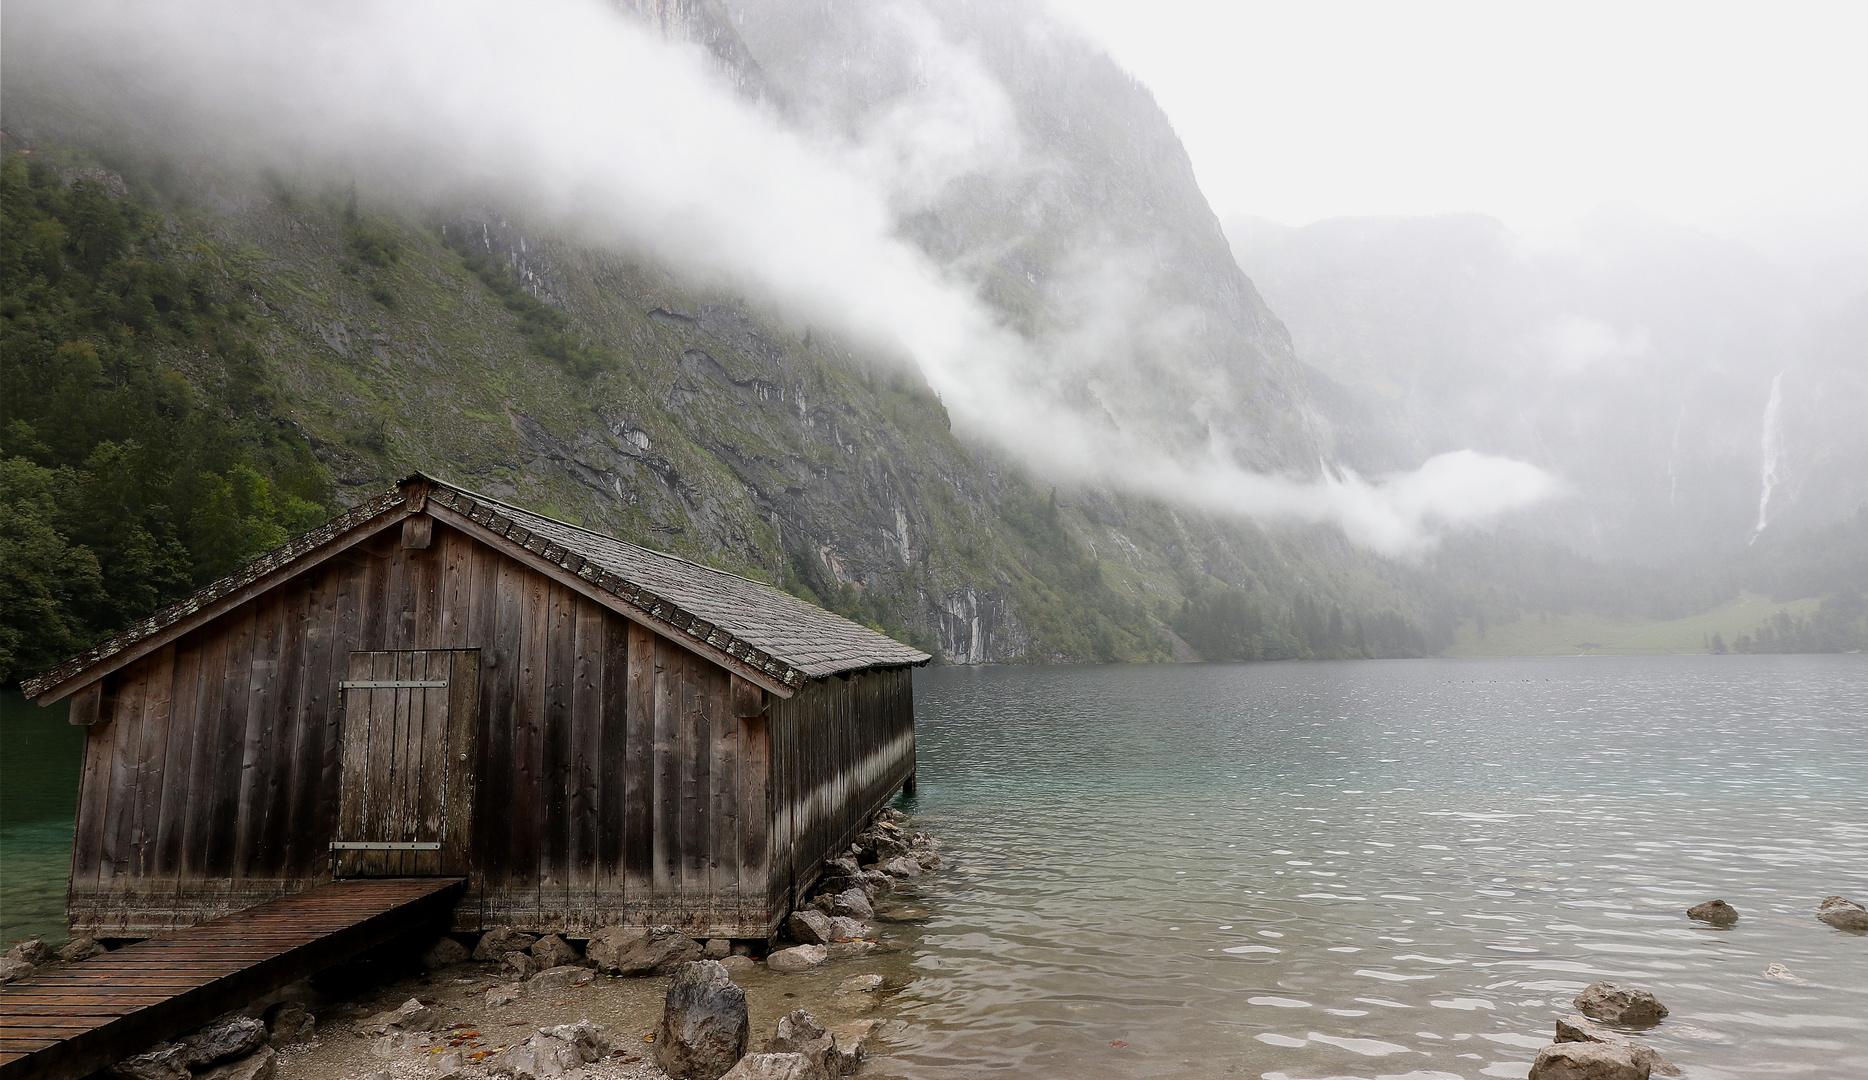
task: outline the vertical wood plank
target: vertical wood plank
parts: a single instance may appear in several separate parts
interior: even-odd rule
[[[775,918],[779,913],[770,910],[770,890],[769,841],[771,822],[768,788],[771,763],[768,720],[763,714],[736,720],[741,725],[742,741],[739,850],[738,855],[742,911],[755,912],[760,922]]]
[[[658,638],[654,639],[653,711],[654,717],[654,848],[652,894],[656,903],[663,903],[679,891],[681,879],[681,859],[679,826],[681,818],[681,790],[679,669],[681,653]]]
[[[623,816],[623,867],[625,902],[634,908],[648,900],[654,888],[654,851],[656,832],[656,772],[660,762],[656,748],[655,695],[655,637],[650,631],[632,622],[623,627],[626,652],[624,725]]]
[[[154,874],[170,880],[168,891],[173,892],[182,869],[182,844],[188,816],[194,810],[189,795],[189,781],[195,738],[202,726],[201,696],[203,633],[192,633],[176,642],[176,665],[163,765],[165,776],[157,828]]]
[[[461,650],[453,653],[449,668],[445,830],[441,872],[455,874],[467,872],[472,863],[477,733],[479,726],[478,700],[480,677],[480,653],[476,650]]]
[[[231,882],[236,856],[236,838],[239,826],[240,795],[245,761],[246,724],[251,698],[250,676],[256,632],[256,606],[248,603],[229,616],[226,630],[227,648],[223,670],[226,684],[215,729],[215,742],[207,749],[212,760],[209,789],[201,792],[209,822],[206,839],[203,877]]]
[[[603,748],[603,716],[607,613],[599,606],[574,593],[574,636],[572,655],[569,756],[567,781],[569,788],[567,854],[569,917],[582,929],[597,927],[597,876],[600,854],[597,840],[601,805],[600,782]]]
[[[276,771],[275,733],[271,728],[280,679],[280,661],[283,651],[282,599],[278,589],[253,600],[254,627],[252,655],[245,669],[226,673],[236,681],[235,694],[243,685],[247,698],[240,740],[240,777],[236,806],[237,822],[230,869],[232,877],[244,879],[253,870],[258,854],[268,783]]]
[[[165,774],[164,761],[172,719],[173,688],[176,663],[176,646],[170,643],[150,654],[143,662],[148,668],[141,729],[137,748],[135,778],[136,792],[131,824],[132,857],[127,869],[135,881],[134,891],[146,897],[152,889]]]
[[[117,675],[115,718],[107,730],[112,746],[107,784],[106,816],[99,862],[99,892],[109,894],[126,887],[120,880],[127,875],[131,858],[130,833],[136,799],[135,784],[136,757],[140,744],[148,676],[148,664],[146,659],[120,670]]]
[[[710,881],[709,890],[722,908],[737,911],[739,900],[739,818],[738,777],[740,753],[741,721],[737,718],[730,678],[718,666],[706,665],[702,668],[706,725],[710,752],[709,771],[707,867]]]
[[[326,565],[310,576],[303,602],[302,672],[293,706],[294,770],[286,795],[282,829],[283,845],[282,874],[298,880],[319,880],[327,875],[330,859],[328,844],[334,837],[335,809],[341,754],[341,707],[336,686],[349,648],[338,640],[338,601],[347,567]],[[331,808],[320,815],[319,807]]]
[[[539,777],[542,815],[537,824],[541,834],[539,886],[541,918],[561,917],[570,905],[569,841],[572,776],[572,705],[576,639],[576,595],[567,587],[552,580],[546,588],[547,606],[545,688]]]
[[[523,921],[538,909],[543,807],[541,766],[544,754],[543,711],[548,663],[547,635],[549,623],[548,578],[524,568],[520,575],[522,618],[517,677],[513,703],[514,745],[509,767],[513,771],[511,875],[507,892],[514,907],[510,917]]]
[[[625,845],[629,762],[627,748],[629,665],[629,623],[614,614],[599,610],[602,655],[599,748],[594,770],[597,785],[596,864],[594,879],[596,918],[599,926],[625,921]]]
[[[338,819],[334,839],[353,840],[366,839],[364,825],[368,811],[369,774],[369,749],[371,740],[370,691],[363,689],[342,690],[342,756]],[[353,651],[348,655],[345,682],[372,679],[375,658],[369,652]],[[360,857],[354,852],[338,852],[335,859],[337,876],[354,875],[360,868]]]
[[[682,850],[681,868],[682,892],[690,905],[709,895],[711,886],[708,858],[711,835],[710,806],[711,727],[702,682],[702,661],[682,649],[682,659],[680,679],[682,790],[680,839]]]

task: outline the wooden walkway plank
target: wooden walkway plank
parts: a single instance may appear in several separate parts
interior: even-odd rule
[[[464,882],[457,878],[347,880],[321,886],[22,980],[0,990],[0,1080],[65,1080],[82,1077],[264,995],[423,926],[442,928]]]

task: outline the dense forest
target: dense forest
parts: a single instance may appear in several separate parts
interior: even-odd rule
[[[323,519],[329,506],[328,484],[307,443],[281,416],[271,395],[263,355],[245,331],[246,307],[238,294],[202,270],[216,258],[211,248],[182,249],[168,239],[145,199],[111,189],[112,173],[11,153],[0,166],[0,386],[0,597],[0,679],[48,666]]]

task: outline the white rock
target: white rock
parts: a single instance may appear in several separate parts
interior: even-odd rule
[[[766,959],[767,966],[774,971],[792,973],[810,970],[822,965],[828,958],[828,951],[824,946],[807,944],[773,952]]]

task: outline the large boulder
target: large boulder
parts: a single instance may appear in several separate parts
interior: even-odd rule
[[[664,1011],[655,1035],[653,1054],[657,1064],[675,1080],[716,1080],[729,1072],[746,1052],[750,1031],[746,992],[733,983],[725,967],[716,961],[703,960],[686,963],[676,974],[665,999]]]
[[[810,1080],[831,1080],[840,1073],[841,1055],[838,1051],[835,1037],[807,1011],[800,1009],[787,1014],[778,1021],[775,1036],[767,1041],[762,1049],[767,1053],[779,1054],[792,1053],[805,1057],[810,1064]]]
[[[805,944],[825,944],[836,939],[832,927],[832,918],[819,911],[806,909],[793,912],[787,921],[787,928],[793,939]]]
[[[192,1075],[187,1068],[188,1049],[178,1044],[160,1043],[148,1051],[123,1060],[108,1068],[105,1073],[114,1080],[191,1080]]]
[[[548,935],[535,941],[529,950],[532,957],[538,961],[540,970],[569,965],[577,964],[583,959],[575,948],[556,935]]]
[[[1636,1060],[1629,1047],[1614,1044],[1587,1042],[1554,1043],[1541,1049],[1529,1073],[1529,1080],[1650,1080],[1650,1067]]]
[[[1817,915],[1818,919],[1835,928],[1850,931],[1868,931],[1868,911],[1862,905],[1839,896],[1831,896],[1824,899],[1819,907]]]
[[[196,1073],[196,1080],[272,1080],[277,1068],[277,1055],[271,1046],[262,1046],[254,1053],[216,1066],[204,1072]]]
[[[1721,926],[1735,925],[1739,918],[1738,912],[1722,899],[1715,899],[1690,907],[1686,913],[1689,918]]]
[[[828,914],[864,920],[874,919],[874,908],[866,894],[859,888],[851,887],[831,896]]]
[[[47,964],[58,958],[56,951],[39,939],[31,938],[15,944],[6,954],[6,959],[20,961],[35,966]]]
[[[420,961],[425,969],[431,971],[438,970],[467,960],[470,954],[463,944],[453,938],[445,935],[438,938],[423,951],[420,957]]]
[[[537,940],[536,936],[505,926],[497,926],[485,932],[477,944],[472,954],[473,959],[484,962],[499,962],[507,952],[527,950]]]
[[[197,1069],[251,1054],[267,1043],[269,1036],[266,1024],[259,1019],[235,1015],[218,1019],[179,1040],[185,1050],[186,1066]]]
[[[903,854],[878,863],[877,869],[888,877],[900,879],[909,879],[921,876],[925,871],[920,862]]]
[[[1639,1041],[1601,1027],[1581,1015],[1572,1015],[1558,1019],[1555,1026],[1557,1043],[1576,1042],[1591,1042],[1626,1047],[1636,1062],[1643,1063],[1654,1073],[1665,1076],[1681,1075],[1681,1069],[1665,1061],[1652,1047]]]
[[[828,951],[824,945],[807,944],[772,952],[765,960],[769,969],[785,973],[794,973],[810,970],[822,965],[828,958]]]
[[[499,963],[499,971],[496,977],[509,982],[519,982],[529,979],[541,970],[540,961],[527,952],[509,951],[502,956]]]
[[[25,961],[8,956],[0,958],[0,983],[11,983],[31,976],[37,969],[34,965]]]
[[[669,926],[660,926],[650,930],[607,928],[595,932],[587,944],[586,954],[599,971],[610,974],[637,976],[667,972],[700,958],[702,947],[698,942]]]
[[[1573,1005],[1588,1018],[1630,1027],[1651,1026],[1667,1016],[1669,1010],[1649,991],[1632,988],[1622,988],[1607,982],[1599,982],[1590,985],[1574,999]]]

